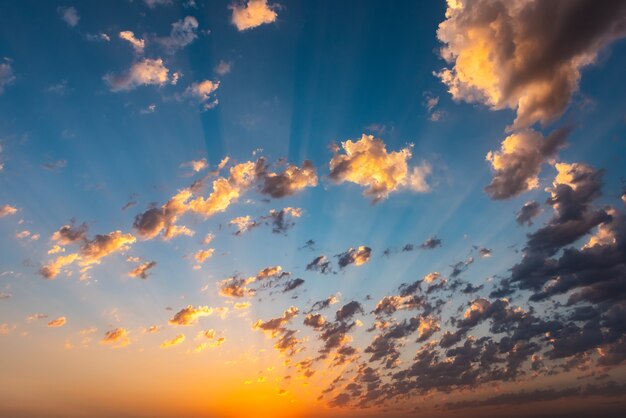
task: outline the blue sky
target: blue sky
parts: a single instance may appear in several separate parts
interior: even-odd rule
[[[583,383],[605,374],[621,388],[625,381],[622,361],[607,366],[602,358],[624,346],[624,331],[613,330],[609,319],[624,307],[624,253],[622,243],[626,139],[626,50],[623,6],[605,14],[583,1],[562,4],[554,30],[534,29],[533,23],[552,13],[543,1],[513,2],[528,8],[528,21],[512,3],[482,0],[457,8],[454,2],[314,1],[310,2],[137,1],[3,2],[0,6],[0,278],[1,365],[17,357],[16,375],[0,378],[4,385],[33,367],[20,351],[39,341],[38,357],[62,347],[59,359],[70,368],[73,350],[93,363],[109,357],[106,332],[122,328],[129,337],[114,354],[130,371],[138,352],[155,362],[171,360],[193,368],[193,337],[199,329],[215,329],[226,339],[202,365],[221,368],[246,349],[255,354],[243,370],[254,370],[270,351],[272,364],[289,359],[270,390],[288,391],[293,410],[268,395],[263,402],[276,404],[275,416],[304,416],[302,404],[327,413],[397,415],[416,408],[403,397],[403,383],[382,381],[385,397],[370,389],[355,393],[332,382],[334,370],[359,384],[360,367],[372,366],[381,374],[410,368],[419,352],[434,344],[443,358],[457,358],[442,341],[445,332],[458,333],[460,347],[469,335],[462,319],[465,309],[486,314],[471,334],[503,344],[486,307],[504,299],[510,316],[519,309],[543,324],[560,322],[549,342],[536,333],[529,338],[536,344],[511,378],[482,377],[473,383],[420,387],[419,379],[410,382],[425,411],[451,412],[466,400],[489,399],[485,382],[498,382],[499,390],[584,388],[576,372],[564,371],[562,364],[585,356],[595,362]],[[241,192],[222,209],[203,213],[190,203],[172,222],[191,231],[169,239],[159,230],[152,236],[137,223],[152,208],[158,211],[179,192],[193,190],[193,198],[209,198],[219,177]],[[331,327],[335,311],[353,301],[359,304],[350,338],[332,350],[350,345],[356,352],[337,368],[320,346],[324,329],[301,325],[304,317],[322,311]],[[391,339],[383,330],[410,317],[438,324],[431,340],[417,341],[417,334],[404,336],[398,346],[402,361],[389,368],[369,358],[376,335]],[[612,276],[592,282],[577,281],[594,267],[548,273],[528,267],[537,256],[548,265],[570,249],[582,258],[614,250]],[[398,295],[400,285],[422,280],[422,295],[437,307],[398,308],[397,317],[383,320],[372,313],[385,296]],[[560,189],[567,189],[584,209],[574,221],[585,225],[552,248],[538,248],[532,237],[567,229]],[[159,350],[160,343],[181,333],[172,315],[188,306],[213,308],[213,315],[185,325],[186,341],[168,350]],[[314,358],[313,370],[333,369],[312,383],[329,391],[319,399],[285,376],[298,374],[295,362]],[[86,248],[115,230],[133,239],[90,260]],[[268,168],[243,187],[228,172],[263,156]],[[220,290],[227,277],[256,277],[244,298],[229,298]],[[557,344],[596,326],[596,342],[562,355]],[[269,211],[298,207],[283,233],[273,233]],[[366,147],[361,159],[333,171],[333,163],[348,155],[347,139]],[[300,314],[270,331],[254,325],[283,315],[293,304]],[[615,295],[566,304],[574,293],[609,288]],[[505,138],[520,135],[512,154],[501,150],[502,168],[485,158],[498,152]],[[299,349],[279,350],[273,345],[291,329],[297,330]],[[534,200],[541,209],[527,225],[515,220],[524,204]],[[51,277],[41,272],[59,257],[75,253],[77,258]],[[25,394],[27,383],[16,387],[14,396],[48,405],[53,395]],[[365,261],[339,266],[340,256],[364,248],[370,250]],[[284,172],[304,170],[311,161],[315,180],[302,185]],[[64,243],[53,235],[66,224],[77,232],[85,222],[85,233]],[[276,264],[289,273],[264,283],[256,273]],[[494,193],[484,190],[491,182],[520,180],[523,186]],[[245,215],[259,223],[240,235],[230,221]],[[9,410],[25,415],[42,413],[0,395]],[[306,266],[322,254],[332,263],[332,275]],[[277,175],[289,190],[278,197],[263,188]],[[542,148],[559,129],[569,130],[553,152]],[[427,274],[439,272],[442,288],[427,294]],[[575,37],[577,9],[594,17]],[[128,276],[133,268],[155,260],[145,279]],[[567,320],[581,306],[597,315],[585,321]],[[531,120],[521,127],[511,124],[525,115],[527,102],[535,103]],[[315,303],[335,294],[339,302],[326,310],[316,310]],[[489,19],[510,29],[490,35],[482,19]],[[380,402],[403,398],[398,411],[380,410]],[[540,373],[531,367],[531,356],[544,357],[545,370]],[[293,291],[283,291],[286,282],[300,277],[305,282]],[[556,276],[577,283],[552,291]],[[212,248],[207,261],[194,263],[194,253]],[[507,40],[516,45],[511,62],[504,51]],[[239,369],[228,378],[242,382],[250,379]],[[64,385],[64,378],[48,374],[44,381]],[[63,317],[62,327],[36,325]],[[500,345],[500,355],[507,360],[515,350]],[[369,188],[383,187],[378,200],[367,194]],[[467,271],[453,272],[458,262],[466,262]],[[523,48],[525,37],[535,45],[530,51]],[[205,406],[219,417],[220,405]],[[142,398],[127,411],[143,408]],[[172,220],[163,208],[158,219]],[[554,398],[554,409],[568,410]],[[211,243],[202,243],[208,233],[215,236]],[[507,327],[512,336],[521,322]],[[160,336],[145,331],[154,324]],[[488,14],[497,4],[502,15]],[[242,414],[231,406],[227,416]],[[237,11],[250,15],[237,21]]]

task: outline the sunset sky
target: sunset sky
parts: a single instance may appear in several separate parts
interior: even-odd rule
[[[626,407],[626,4],[625,0],[455,0],[441,1],[325,0],[167,0],[63,1],[0,1],[0,416],[10,418],[97,418],[530,417],[620,417]]]

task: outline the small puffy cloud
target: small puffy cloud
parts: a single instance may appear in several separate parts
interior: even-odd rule
[[[0,218],[2,218],[17,213],[18,209],[16,207],[6,204],[1,206],[0,207]]]
[[[244,297],[246,294],[250,293],[250,289],[247,286],[255,281],[257,279],[255,277],[245,278],[231,277],[218,282],[219,292],[220,295],[225,297],[240,298]]]
[[[187,168],[194,172],[195,173],[197,173],[204,170],[208,167],[208,163],[206,159],[207,158],[203,158],[198,160],[193,160],[186,162],[181,163],[180,166],[182,168]]]
[[[492,166],[493,174],[492,182],[484,189],[493,199],[507,199],[529,190],[536,189],[539,185],[538,177],[542,166],[547,160],[554,157],[559,149],[563,146],[569,130],[561,129],[544,138],[539,132],[532,130],[523,130],[512,134],[503,140],[500,151],[490,151],[486,157]]]
[[[305,160],[301,168],[289,163],[283,171],[279,173],[268,171],[264,158],[260,158],[257,164],[257,175],[261,182],[261,193],[266,194],[274,198],[280,198],[292,195],[302,190],[307,187],[313,187],[317,186],[318,178],[314,167],[311,161]]]
[[[267,0],[249,0],[245,3],[233,4],[230,7],[232,11],[232,22],[239,31],[242,31],[257,27],[263,24],[275,22],[277,18],[277,13],[273,10],[276,9],[276,5],[268,5]]]
[[[134,50],[138,55],[142,55],[144,51],[145,45],[145,40],[136,38],[132,31],[121,31],[119,34],[120,39],[124,40],[130,43]]]
[[[300,312],[297,307],[291,306],[285,311],[281,317],[276,318],[265,321],[259,320],[255,322],[252,327],[254,331],[259,329],[270,334],[273,338],[274,337],[284,330],[284,326],[294,317]]]
[[[9,293],[0,292],[0,300],[9,299],[13,296]]]
[[[57,10],[62,20],[70,27],[75,27],[79,24],[80,17],[77,11],[74,7],[59,7]]]
[[[160,348],[166,349],[171,347],[182,343],[185,339],[185,335],[184,334],[180,334],[171,339],[172,340],[167,340],[160,344]]]
[[[52,320],[47,323],[48,327],[61,327],[65,325],[67,321],[66,318],[67,317],[62,316],[58,318]]]
[[[349,265],[354,264],[355,266],[359,266],[365,264],[370,260],[372,251],[371,248],[364,246],[360,246],[356,248],[350,248],[346,251],[335,256],[339,258],[338,263],[340,268],[344,268]]]
[[[175,223],[181,215],[188,211],[187,202],[192,196],[192,192],[186,188],[180,191],[161,207],[154,207],[136,216],[133,226],[141,238],[146,239],[153,239],[163,231],[165,240],[180,235],[181,230],[176,228]]]
[[[87,34],[85,35],[85,39],[92,42],[110,42],[111,39],[109,35],[105,33],[98,33],[96,34]]]
[[[66,167],[67,165],[67,160],[58,160],[54,161],[48,162],[42,165],[43,168],[50,171],[57,171],[62,169]]]
[[[81,229],[66,225],[53,234],[53,239],[60,243],[72,243],[79,239],[83,242],[77,253],[72,253],[58,257],[54,260],[44,265],[39,271],[42,276],[47,279],[53,279],[60,273],[60,269],[73,263],[77,260],[83,268],[88,268],[93,265],[101,263],[101,259],[111,254],[127,250],[131,244],[135,242],[136,238],[130,234],[125,234],[120,231],[114,231],[108,234],[97,235],[91,240],[84,238],[84,233]],[[77,234],[76,231],[82,231]]]
[[[57,257],[54,261],[50,262],[40,268],[39,272],[44,278],[49,279],[54,279],[60,272],[62,268],[71,264],[78,259],[79,255],[76,253],[72,253],[67,255]]]
[[[313,271],[317,271],[323,274],[327,274],[332,273],[332,267],[330,262],[326,256],[322,255],[317,257],[307,264],[306,270]]]
[[[220,61],[216,67],[214,68],[214,72],[219,75],[222,76],[227,74],[231,72],[232,67],[232,63],[229,61],[220,60]]]
[[[330,178],[337,183],[342,183],[346,181],[354,183],[366,188],[364,192],[365,196],[372,197],[375,202],[385,199],[392,192],[403,189],[408,189],[417,192],[428,192],[430,188],[426,181],[426,177],[431,173],[432,169],[428,163],[423,163],[419,166],[409,167],[407,163],[413,154],[410,147],[403,148],[399,151],[387,152],[385,143],[371,135],[362,134],[362,138],[356,141],[348,140],[340,144],[345,153],[340,153],[340,147],[335,148],[335,154],[329,163],[330,169]]]
[[[15,80],[15,76],[10,62],[2,62],[0,65],[0,95],[4,93],[6,87],[13,83]]]
[[[311,327],[315,329],[320,329],[325,325],[326,321],[325,317],[321,314],[317,313],[315,314],[310,314],[306,315],[306,316],[303,323],[307,326]]]
[[[235,235],[240,235],[259,225],[260,224],[255,221],[249,216],[243,216],[237,217],[229,221],[229,225],[234,226],[237,228]]]
[[[129,334],[127,330],[123,328],[115,328],[115,329],[107,331],[104,336],[100,342],[102,344],[112,345],[116,348],[123,347],[129,344],[130,340],[128,334]]]
[[[88,225],[84,223],[83,224],[76,226],[72,224],[62,226],[60,229],[54,232],[51,238],[52,241],[60,245],[67,245],[78,242],[83,242],[86,238],[88,230]]]
[[[445,20],[438,26],[437,37],[444,44],[440,54],[452,67],[443,69],[438,75],[454,99],[485,104],[495,110],[509,108],[518,112],[512,128],[518,129],[527,127],[536,122],[546,124],[554,120],[564,112],[574,92],[578,90],[581,69],[595,61],[599,51],[612,42],[626,35],[624,28],[626,9],[620,2],[605,4],[599,12],[595,2],[556,2],[494,1],[490,0],[462,1],[449,0]],[[579,31],[583,23],[587,30]]]
[[[208,249],[202,250],[197,251],[193,256],[196,262],[200,264],[201,264],[213,255],[214,251],[213,247]]]
[[[535,201],[529,201],[524,204],[521,209],[517,212],[516,216],[516,220],[519,225],[532,225],[534,218],[538,216],[541,212],[541,207],[539,203]]]
[[[153,85],[162,86],[169,82],[174,83],[175,77],[169,78],[169,69],[166,68],[161,58],[151,59],[146,58],[133,64],[129,70],[123,74],[117,74],[108,73],[103,78],[108,84],[111,91],[116,92],[132,90],[140,86]]]
[[[207,306],[203,306],[193,307],[192,305],[188,305],[188,306],[182,309],[173,316],[168,322],[172,325],[189,326],[195,324],[200,317],[209,316],[213,314],[213,309]]]
[[[136,267],[128,273],[130,277],[145,279],[147,279],[150,270],[156,266],[156,261],[152,261],[148,262],[142,263]]]
[[[301,278],[296,278],[286,282],[283,289],[283,293],[294,290],[304,284],[306,282]]]
[[[429,238],[425,241],[419,246],[421,249],[434,249],[441,246],[442,245],[442,241],[440,238],[436,237],[432,237],[430,238]]]
[[[196,100],[203,105],[203,109],[206,110],[210,109],[214,107],[218,104],[218,99],[212,94],[217,90],[219,86],[219,81],[205,80],[200,82],[195,82],[185,90],[185,95],[192,98]]]
[[[186,16],[184,19],[174,22],[169,36],[167,37],[157,38],[157,42],[164,46],[170,53],[174,53],[176,50],[181,49],[194,41],[198,37],[197,33],[198,25],[197,19],[192,16]]]
[[[87,240],[81,247],[79,252],[81,260],[80,261],[81,265],[86,266],[93,264],[98,264],[102,258],[116,252],[124,251],[128,249],[130,244],[134,243],[136,239],[132,234],[125,234],[118,230],[107,234],[97,235],[91,240]]]

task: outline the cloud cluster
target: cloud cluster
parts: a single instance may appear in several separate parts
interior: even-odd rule
[[[495,110],[508,108],[516,111],[516,117],[509,130],[517,131],[503,141],[501,150],[486,155],[494,170],[494,180],[485,190],[495,199],[505,199],[537,187],[537,177],[543,163],[554,156],[564,141],[564,133],[558,131],[546,138],[529,128],[538,122],[545,126],[563,114],[578,88],[582,68],[595,62],[599,52],[615,40],[626,36],[626,6],[620,2],[611,2],[599,7],[596,2],[585,0],[562,2],[482,0],[469,2],[449,0],[445,20],[438,26],[437,37],[443,44],[440,55],[452,66],[442,70],[437,74],[455,100],[485,104]]]
[[[387,152],[386,146],[382,140],[370,135],[363,134],[361,138],[356,141],[348,140],[341,143],[342,154],[337,146],[334,155],[329,164],[330,170],[330,177],[335,183],[352,182],[365,188],[364,195],[373,198],[374,203],[387,198],[390,193],[402,189],[408,189],[418,192],[428,192],[430,188],[425,178],[433,171],[428,163],[423,163],[419,166],[409,167],[408,162],[412,155],[411,147],[407,147],[397,151]]]

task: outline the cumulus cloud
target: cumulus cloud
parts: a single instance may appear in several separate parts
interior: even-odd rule
[[[134,50],[138,55],[142,55],[144,51],[145,45],[145,40],[136,38],[132,31],[121,31],[119,34],[120,39],[124,40],[130,43]]]
[[[272,23],[277,20],[276,5],[268,5],[267,0],[249,0],[245,3],[233,4],[230,7],[232,11],[232,24],[240,31],[242,31],[257,27],[263,24]]]
[[[531,130],[523,130],[512,134],[503,141],[499,151],[489,152],[485,158],[490,162],[494,173],[492,181],[484,190],[494,199],[505,199],[518,195],[523,192],[539,187],[539,175],[542,164],[556,155],[558,149],[562,147],[569,132],[569,129],[560,129],[545,138],[538,132]]]
[[[2,218],[17,213],[18,209],[16,207],[6,204],[1,206],[0,207],[0,218]]]
[[[338,259],[338,263],[340,268],[344,268],[349,265],[354,264],[355,266],[359,266],[365,264],[370,260],[372,251],[371,248],[364,246],[360,246],[356,248],[350,248],[346,251],[337,255]]]
[[[147,262],[139,264],[139,265],[129,272],[129,276],[132,277],[144,279],[147,279],[150,270],[156,266],[156,261],[149,261],[151,262]]]
[[[75,7],[59,7],[57,10],[62,20],[70,27],[75,27],[79,24],[80,17]]]
[[[261,330],[267,334],[272,338],[276,338],[276,343],[274,347],[281,352],[292,355],[299,351],[298,346],[300,342],[295,336],[296,332],[295,330],[286,329],[286,324],[291,321],[291,319],[298,315],[299,311],[296,307],[292,306],[285,311],[281,317],[274,318],[267,321],[257,320],[252,326],[252,330]]]
[[[330,178],[337,183],[350,182],[357,184],[365,188],[364,195],[373,198],[374,203],[387,198],[390,193],[403,189],[408,189],[417,192],[429,192],[430,187],[425,180],[432,170],[431,166],[425,162],[418,166],[409,167],[408,162],[412,155],[411,147],[404,148],[399,151],[387,152],[386,146],[382,140],[370,135],[364,135],[357,141],[348,140],[341,143],[342,154],[338,146],[335,150],[335,154],[329,163],[330,171]]]
[[[193,307],[192,305],[188,305],[188,306],[182,309],[173,316],[168,322],[172,325],[189,326],[195,324],[200,317],[209,316],[213,314],[213,309],[207,306],[203,306]]]
[[[165,67],[163,60],[160,58],[152,59],[146,58],[133,64],[129,70],[122,74],[116,74],[108,73],[103,78],[109,86],[111,91],[116,92],[127,91],[132,90],[140,86],[153,85],[162,86],[169,82],[173,83],[177,80],[176,76],[169,77],[169,69]]]
[[[215,250],[213,248],[209,248],[209,249],[200,250],[194,253],[193,257],[198,264],[202,264],[203,263],[209,258],[212,256]]]
[[[317,271],[323,274],[327,274],[332,273],[332,267],[330,261],[323,255],[317,257],[307,264],[306,269],[312,271]]]
[[[510,108],[518,113],[512,127],[517,129],[526,127],[536,122],[547,123],[554,120],[564,112],[579,84],[581,68],[595,61],[599,51],[615,40],[625,36],[626,6],[620,2],[611,2],[600,7],[594,1],[552,2],[530,1],[499,1],[485,0],[466,2],[449,0],[445,21],[440,24],[436,35],[444,45],[440,54],[453,67],[444,69],[438,74],[455,100],[483,103],[494,109]]]
[[[6,87],[12,84],[15,80],[15,76],[10,62],[0,62],[0,95],[4,93]],[[1,172],[1,167],[0,170]]]
[[[88,225],[85,223],[76,226],[74,224],[64,225],[58,230],[53,233],[51,240],[56,243],[63,246],[75,243],[85,242],[88,230]]]
[[[66,318],[67,317],[62,316],[58,318],[52,320],[47,323],[48,327],[61,327],[65,325],[67,321]]]
[[[100,343],[103,344],[111,345],[116,348],[123,347],[130,343],[129,334],[127,330],[123,328],[116,328],[106,332]]]
[[[170,53],[172,53],[179,49],[181,49],[193,42],[198,37],[197,33],[198,25],[197,19],[192,16],[186,16],[185,18],[173,23],[171,31],[168,37],[157,38],[157,42],[164,46]]]

